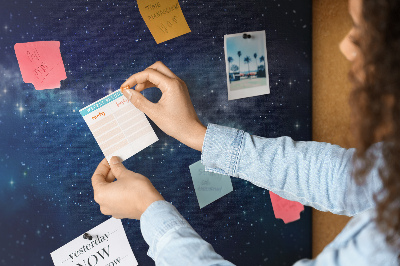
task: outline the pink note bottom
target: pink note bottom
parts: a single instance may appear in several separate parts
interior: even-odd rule
[[[303,205],[299,203],[294,201],[290,201],[283,198],[270,191],[269,192],[273,209],[275,216],[275,218],[283,220],[285,224],[295,221],[300,219],[300,213],[305,210]]]

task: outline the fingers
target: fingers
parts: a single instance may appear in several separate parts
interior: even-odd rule
[[[148,69],[152,69],[157,71],[163,74],[168,77],[172,78],[173,79],[179,79],[171,70],[160,61],[158,61],[152,65],[148,67]],[[143,83],[138,83],[135,88],[135,90],[140,92],[148,88],[155,87],[156,87],[156,85],[149,81],[147,81]]]
[[[109,171],[106,177],[106,182],[110,183],[114,181],[115,179],[115,177],[112,171]]]
[[[156,70],[161,73],[171,78],[178,78],[169,68],[160,61],[157,61],[152,65],[147,68],[150,68]]]
[[[100,185],[108,184],[107,183],[106,178],[108,174],[110,171],[110,167],[106,159],[103,159],[98,166],[94,173],[92,177],[92,185],[94,189]]]
[[[124,171],[125,173],[128,171],[122,163],[122,161],[119,157],[115,156],[114,156],[110,159],[110,163],[111,171],[112,171],[114,175],[117,179],[125,177],[124,176]]]
[[[153,83],[149,82],[144,82],[146,83],[141,83],[136,85],[135,90],[136,91],[140,92],[148,88],[155,87],[155,85]]]
[[[140,92],[148,88],[154,87],[158,87],[152,83],[148,81],[144,83],[140,83],[135,86],[134,90]]]
[[[168,68],[162,62],[158,61],[143,71],[135,74],[128,78],[121,86],[121,90],[125,97],[129,99],[138,109],[145,113],[149,116],[151,116],[150,112],[154,111],[155,107],[155,104],[147,100],[142,94],[138,93],[150,87],[158,87],[163,93],[169,88],[173,88],[180,79]],[[129,88],[136,86],[134,91]]]
[[[137,108],[141,111],[143,112],[151,118],[157,107],[157,105],[151,102],[146,98],[139,92],[135,90],[131,89],[124,89],[123,92],[124,96],[129,99],[130,102]]]
[[[148,68],[147,69],[141,72],[135,74],[128,78],[121,86],[121,88],[128,86],[131,88],[136,85],[142,83],[150,82],[160,89],[164,94],[165,89],[166,90],[167,90],[173,79],[154,69]]]

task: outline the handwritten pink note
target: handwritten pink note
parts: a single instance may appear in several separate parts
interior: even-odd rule
[[[61,87],[60,81],[67,78],[65,70],[60,51],[60,41],[37,41],[39,42],[19,43],[15,44],[14,48],[20,68],[24,83],[32,83],[36,90],[52,89]]]
[[[298,202],[286,200],[287,199],[282,198],[274,193],[270,191],[269,192],[273,209],[275,216],[278,219],[282,219],[284,222],[286,224],[297,220],[300,219],[300,213],[304,210],[304,206]]]

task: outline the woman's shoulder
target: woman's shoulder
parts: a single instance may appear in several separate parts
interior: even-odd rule
[[[375,220],[376,216],[376,208],[372,208],[353,217],[348,223],[342,231],[335,239],[335,240],[326,247],[326,252],[334,252],[346,260],[346,258],[353,259],[353,261],[364,261],[369,265],[398,265],[397,259],[399,255],[399,251],[390,246],[386,241],[385,236],[380,230]]]

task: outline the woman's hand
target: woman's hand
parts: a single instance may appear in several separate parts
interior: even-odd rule
[[[133,75],[129,78],[120,86],[123,93],[131,102],[137,108],[143,112],[162,130],[167,134],[188,146],[194,149],[201,151],[206,131],[206,127],[200,122],[192,104],[187,88],[184,82],[180,79],[167,67],[161,62],[157,62],[145,70]],[[157,103],[153,103],[146,99],[140,92],[150,87],[158,87],[162,93],[162,97]],[[136,85],[135,90],[129,89]]]
[[[92,184],[94,192],[94,199],[100,206],[100,211],[106,215],[111,215],[115,218],[120,219],[124,218],[139,219],[143,213],[153,202],[164,199],[158,191],[154,187],[148,178],[140,174],[127,170],[118,157],[112,157],[109,165],[106,159],[101,162],[95,171],[92,177]],[[113,182],[116,178],[117,180]]]

